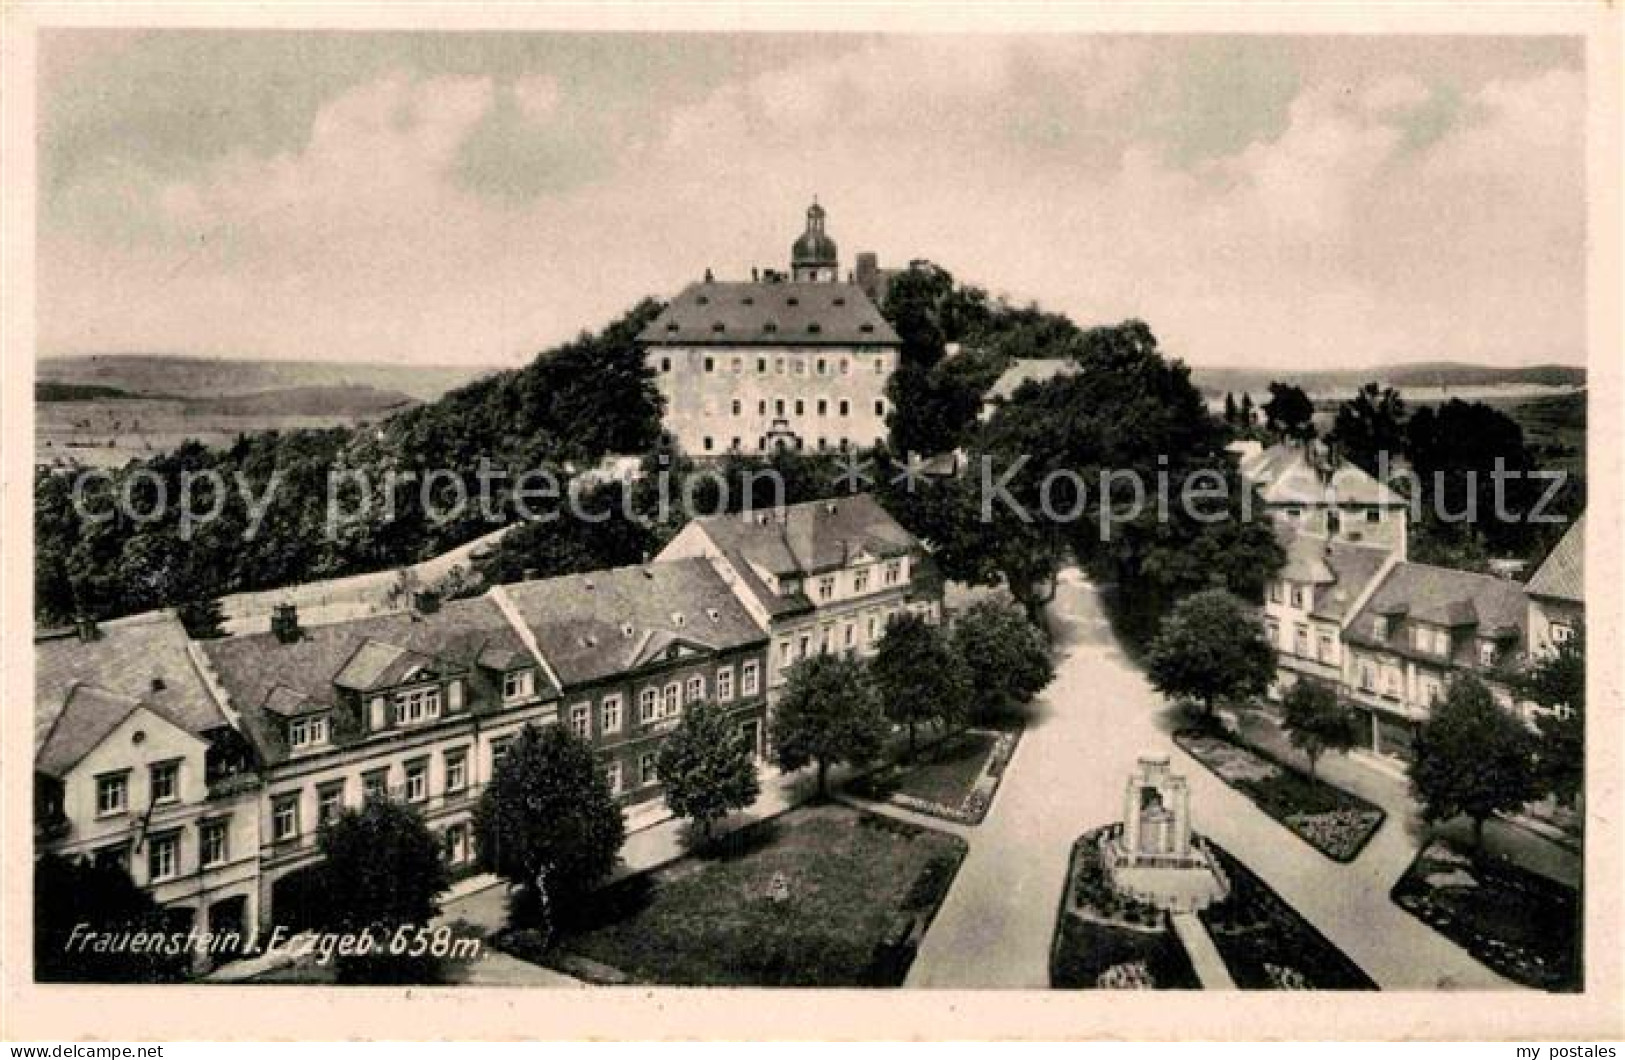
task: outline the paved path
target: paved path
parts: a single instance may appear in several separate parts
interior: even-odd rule
[[[1194,970],[1203,988],[1211,990],[1236,989],[1235,984],[1208,932],[1195,913],[1182,912],[1171,915],[1172,925],[1191,961]]]
[[[1244,861],[1385,989],[1506,988],[1513,986],[1388,900],[1388,891],[1414,855],[1416,844],[1405,828],[1389,821],[1352,865],[1333,863],[1283,828],[1173,745],[1171,712],[1119,646],[1102,609],[1098,591],[1074,571],[1064,572],[1051,613],[1060,659],[1056,681],[1039,700],[1036,715],[1021,742],[986,821],[972,832],[970,852],[910,971],[908,986],[1047,988],[1049,947],[1071,844],[1079,833],[1119,818],[1124,784],[1141,751],[1165,751],[1190,781],[1195,826]]]

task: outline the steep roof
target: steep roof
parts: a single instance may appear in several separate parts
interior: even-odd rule
[[[804,594],[777,595],[755,575],[754,565],[777,577],[804,577],[843,566],[862,551],[880,557],[900,556],[920,551],[919,542],[867,493],[743,514],[719,515],[698,520],[711,539],[726,554],[752,593],[776,615],[805,609],[811,606]]]
[[[304,626],[300,639],[286,644],[267,631],[199,642],[198,647],[262,755],[273,763],[286,755],[269,714],[284,717],[332,708],[335,684],[364,691],[403,674],[411,667],[442,659],[464,668],[486,659],[515,664],[533,661],[521,638],[492,600],[481,597],[448,602],[431,614],[419,615],[405,611],[322,625]],[[541,696],[557,695],[541,672],[536,685]]]
[[[70,635],[35,642],[36,679],[34,742],[36,758],[46,753],[46,743],[51,742],[51,759],[80,758],[138,705],[146,706],[187,732],[198,736],[230,725],[214,702],[188,653],[189,639],[179,621],[169,612],[156,612],[100,623],[98,639],[88,642]]]
[[[1391,553],[1384,548],[1347,542],[1306,533],[1290,527],[1277,527],[1276,534],[1287,554],[1286,564],[1278,576],[1283,579],[1317,586],[1312,615],[1331,621],[1341,621],[1349,609],[1382,571]]]
[[[726,651],[765,641],[765,636],[724,581],[705,558],[690,558],[505,585],[500,587],[530,631],[539,649],[566,688],[589,683],[648,664],[673,645],[687,645],[702,651]]]
[[[809,346],[850,345],[899,346],[900,339],[861,287],[848,283],[777,281],[773,282],[706,281],[690,285],[676,296],[638,338],[649,345],[728,345]]]
[[[1405,506],[1405,499],[1356,465],[1346,461],[1339,462],[1328,476],[1311,460],[1309,452],[1304,446],[1290,443],[1279,443],[1242,459],[1239,468],[1245,480],[1257,486],[1265,503],[1315,505],[1335,503],[1343,505]]]
[[[1584,514],[1571,526],[1528,582],[1527,589],[1528,595],[1584,603]]]
[[[1454,656],[1447,660],[1416,651],[1410,639],[1399,634],[1380,639],[1376,634],[1376,620],[1380,616],[1407,622],[1419,622],[1496,639],[1521,637],[1527,612],[1527,595],[1522,584],[1501,578],[1454,569],[1411,563],[1397,563],[1345,631],[1345,637],[1353,642],[1452,665],[1480,668],[1470,638],[1461,638],[1454,646]]]

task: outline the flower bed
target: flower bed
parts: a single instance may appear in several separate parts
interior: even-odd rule
[[[858,796],[887,802],[912,811],[964,824],[978,824],[984,819],[1021,735],[1020,728],[1005,730],[971,729],[948,737],[924,749],[913,760],[893,762],[853,781],[847,789]]]
[[[1307,775],[1257,750],[1243,746],[1211,731],[1187,729],[1175,733],[1175,742],[1227,784],[1251,798],[1262,810],[1317,850],[1338,862],[1354,860],[1384,821],[1386,812],[1372,803],[1323,781],[1311,780]]]
[[[1217,860],[1231,883],[1230,895],[1198,914],[1237,986],[1242,989],[1283,990],[1376,990],[1376,984],[1348,958],[1249,869],[1211,841],[1207,849]]]
[[[1434,839],[1421,851],[1390,894],[1400,906],[1470,952],[1478,960],[1505,977],[1525,985],[1551,991],[1579,991],[1582,981],[1579,953],[1579,911],[1576,891],[1496,857],[1473,858],[1441,839]]]
[[[1050,973],[1052,987],[1074,989],[1198,989],[1201,985],[1182,945],[1174,934],[1165,914],[1150,906],[1116,895],[1107,883],[1100,857],[1100,843],[1121,829],[1117,824],[1085,833],[1074,845],[1051,952]]]

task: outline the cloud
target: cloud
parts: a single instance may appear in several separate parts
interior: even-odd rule
[[[434,73],[387,69],[324,100],[293,147],[240,144],[182,178],[112,161],[79,166],[42,225],[41,332],[46,349],[148,348],[436,362],[516,359],[615,313],[645,293],[669,293],[707,268],[738,276],[754,264],[781,266],[808,197],[818,193],[846,261],[869,248],[891,263],[929,256],[970,280],[1095,321],[1146,318],[1171,350],[1199,363],[1342,364],[1443,357],[1506,363],[1579,359],[1583,350],[1583,76],[1572,68],[1506,68],[1494,77],[1452,78],[1438,63],[1389,68],[1379,55],[1339,67],[1249,46],[1116,38],[874,37],[744,70],[658,106],[599,107],[557,71]]]

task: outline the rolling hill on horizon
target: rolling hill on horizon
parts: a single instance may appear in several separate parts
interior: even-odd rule
[[[118,353],[43,357],[36,360],[37,383],[111,388],[131,397],[188,398],[244,397],[282,391],[321,403],[320,390],[357,393],[363,388],[426,402],[500,368],[496,366],[434,366],[228,358],[168,354]]]

